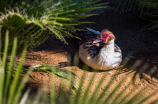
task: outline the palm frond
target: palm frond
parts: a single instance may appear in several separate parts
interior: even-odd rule
[[[150,29],[157,29],[158,27],[157,28],[158,23],[156,22],[158,17],[157,14],[158,16],[158,1],[156,0],[118,0],[120,1],[115,1],[117,2],[116,5],[117,5],[115,11],[125,12],[126,10],[126,12],[129,11],[135,11],[133,12],[139,11],[140,17],[143,16],[153,18],[153,17],[156,18],[152,20],[154,25],[153,26],[152,25]]]
[[[87,1],[79,0],[33,0],[35,1],[27,0],[5,0],[7,1],[2,0],[0,6],[3,9],[0,9],[1,14],[0,17],[0,25],[2,26],[3,30],[9,29],[10,33],[10,40],[9,44],[12,45],[12,44],[14,37],[18,37],[20,44],[21,45],[17,46],[23,48],[24,44],[28,44],[28,48],[34,48],[36,47],[45,41],[51,35],[50,31],[51,32],[64,42],[67,43],[65,39],[64,38],[65,34],[66,36],[75,37],[72,34],[67,32],[69,27],[72,26],[87,23],[91,23],[89,22],[84,22],[77,20],[79,19],[84,18],[95,15],[93,14],[82,15],[82,13],[90,11],[99,8],[103,8],[101,3],[97,3],[102,0],[91,1],[93,0],[85,0]],[[73,29],[70,31],[75,31],[80,29],[71,28]],[[2,36],[2,40],[4,40],[4,36]]]
[[[79,78],[77,75],[70,71],[64,69],[60,69],[50,65],[46,64],[39,64],[41,65],[31,66],[29,69],[29,70],[40,72],[38,71],[43,72],[44,72],[48,73],[53,74],[59,77],[67,80],[71,82],[70,77]],[[71,87],[75,87],[73,88],[78,89],[78,83],[73,83],[73,86]],[[26,70],[23,70],[24,74],[28,69],[24,69]]]

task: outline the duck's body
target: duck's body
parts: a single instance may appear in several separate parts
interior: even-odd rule
[[[109,31],[109,33],[108,32],[108,30],[105,31],[107,32],[105,33],[110,34],[109,37],[106,37],[110,40],[105,42],[105,40],[102,42],[100,42],[96,43],[95,40],[96,38],[96,41],[98,37],[97,36],[94,40],[82,41],[79,47],[79,57],[81,60],[82,61],[89,66],[94,69],[103,70],[114,68],[120,65],[120,64],[122,60],[122,54],[120,49],[114,42],[115,39],[110,38],[111,33],[113,33]]]

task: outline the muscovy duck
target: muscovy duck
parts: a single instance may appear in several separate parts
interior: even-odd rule
[[[105,70],[114,68],[120,65],[120,64],[122,60],[122,54],[121,50],[114,42],[116,38],[112,32],[106,29],[102,30],[102,32],[97,31],[89,28],[86,29],[89,31],[81,33],[82,38],[81,42],[79,44],[79,57],[81,60],[83,62],[89,66],[94,69],[101,70]]]

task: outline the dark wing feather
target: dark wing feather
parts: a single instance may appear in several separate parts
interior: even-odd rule
[[[120,52],[121,54],[121,50],[118,45],[114,44],[114,51],[116,52]]]
[[[92,58],[97,55],[102,47],[103,46],[93,46],[95,45],[91,46],[88,50],[89,53]]]
[[[80,33],[80,38],[82,39],[80,43],[80,46],[82,44],[84,48],[86,48],[87,49],[89,53],[92,58],[98,54],[100,50],[103,46],[104,43],[102,42],[98,43],[97,46],[94,44],[93,43],[94,40],[96,40],[98,35],[97,35],[90,31],[84,31]]]

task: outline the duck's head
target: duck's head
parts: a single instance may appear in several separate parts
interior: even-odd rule
[[[101,43],[102,42],[106,44],[108,44],[115,40],[116,38],[112,32],[107,29],[103,29],[105,30],[102,30],[101,34],[97,37],[97,39],[93,41],[93,44]]]

